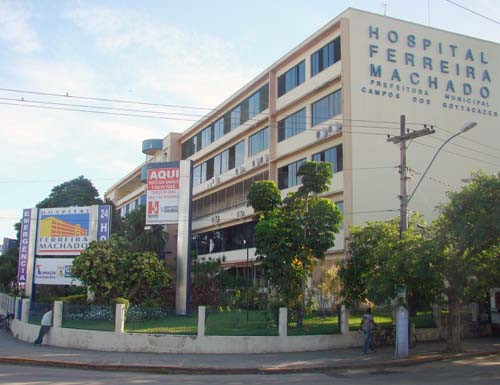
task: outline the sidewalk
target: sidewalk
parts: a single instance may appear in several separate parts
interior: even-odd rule
[[[0,330],[0,363],[8,363],[102,370],[136,371],[162,373],[183,374],[267,374],[354,369],[379,368],[414,365],[422,363],[449,359],[496,354],[500,356],[500,338],[469,339],[464,341],[464,352],[458,355],[454,355],[443,353],[445,342],[419,344],[411,350],[409,359],[393,359],[393,347],[383,347],[374,354],[364,355],[360,349],[337,349],[328,351],[269,354],[172,354],[107,352],[60,348],[44,345],[38,346],[17,340],[10,335]]]

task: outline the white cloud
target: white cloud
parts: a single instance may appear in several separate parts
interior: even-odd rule
[[[94,38],[97,46],[105,53],[112,55],[118,54],[122,55],[128,66],[134,69],[135,79],[130,82],[182,102],[204,107],[213,107],[242,86],[258,72],[241,63],[234,48],[221,38],[192,33],[175,26],[163,24],[156,24],[145,14],[135,11],[93,7],[86,7],[73,10],[65,16]],[[189,122],[181,126],[185,128],[191,124]]]
[[[41,45],[37,35],[29,24],[31,17],[28,11],[20,7],[21,3],[22,2],[0,1],[0,39],[9,42],[14,50],[24,53],[36,52],[41,50]]]

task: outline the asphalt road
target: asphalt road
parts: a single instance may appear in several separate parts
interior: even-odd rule
[[[126,373],[68,369],[0,364],[0,384],[31,385],[39,384],[68,385],[77,385],[92,384],[99,385],[118,384],[122,385],[135,384],[204,385],[208,384],[239,385],[261,384],[265,385],[284,384],[290,385],[301,384],[327,385],[338,384],[344,385],[359,384],[381,385],[392,384],[460,385],[464,384],[487,385],[500,384],[500,355],[449,362],[445,361],[408,367],[380,370],[363,370],[340,372],[314,373],[275,375],[167,375],[143,373]]]

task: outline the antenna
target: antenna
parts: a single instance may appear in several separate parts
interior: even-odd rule
[[[382,5],[384,8],[384,16],[387,16],[387,1],[384,1],[382,4]]]

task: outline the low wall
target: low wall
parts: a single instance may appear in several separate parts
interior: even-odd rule
[[[303,336],[286,336],[286,331],[280,336],[204,336],[204,328],[200,326],[198,335],[172,335],[160,334],[128,333],[122,332],[123,328],[117,328],[118,332],[109,332],[62,328],[57,320],[57,315],[61,313],[57,308],[63,304],[56,304],[54,314],[54,325],[45,337],[44,343],[54,346],[103,351],[169,353],[271,353],[328,350],[338,348],[361,347],[363,343],[363,334],[359,331],[347,331],[343,334]],[[38,334],[40,326],[27,323],[28,303],[23,308],[23,320],[14,319],[10,327],[15,338],[28,342],[33,342]],[[416,329],[417,342],[422,342],[443,339],[446,329]],[[117,314],[123,314],[123,309],[117,309]],[[286,326],[286,314],[281,321]],[[0,305],[0,311],[4,311]]]

